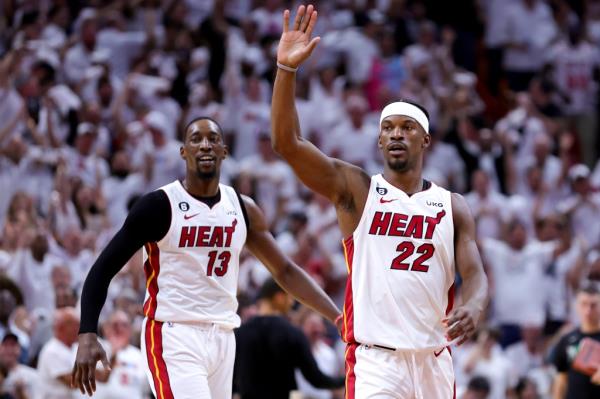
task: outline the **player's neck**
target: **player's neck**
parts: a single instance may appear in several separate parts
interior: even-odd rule
[[[423,182],[421,168],[417,168],[401,172],[390,169],[386,165],[383,175],[386,181],[401,190],[410,195],[423,190]]]
[[[580,327],[581,332],[585,334],[591,334],[600,333],[600,323],[592,323],[594,324],[586,323],[582,323]]]
[[[219,183],[219,176],[218,173],[215,177],[208,179],[204,179],[194,176],[187,175],[183,183],[184,188],[193,196],[198,197],[210,197],[214,196],[218,193]]]

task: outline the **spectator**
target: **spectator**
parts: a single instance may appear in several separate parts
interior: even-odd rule
[[[269,279],[262,286],[258,296],[258,315],[236,330],[236,339],[237,343],[234,382],[242,399],[263,398],[288,398],[290,391],[297,389],[293,371],[298,367],[305,378],[316,388],[338,388],[344,386],[344,378],[335,378],[324,375],[319,368],[311,352],[310,345],[302,331],[293,326],[284,318],[293,304],[293,298],[279,287],[273,280]]]
[[[35,398],[38,388],[38,375],[37,370],[18,362],[21,356],[21,347],[18,339],[16,335],[11,333],[7,333],[2,340],[0,346],[0,366],[5,367],[8,372],[2,385],[4,391],[10,394],[15,398]]]
[[[99,384],[96,394],[99,398],[114,399],[141,399],[147,396],[150,391],[144,369],[144,361],[143,355],[139,348],[132,346],[130,343],[132,332],[132,326],[128,315],[120,309],[111,314],[104,326],[104,336],[110,347],[110,353],[111,371],[110,376],[106,384]]]
[[[490,384],[485,377],[475,376],[470,379],[466,392],[461,396],[461,399],[488,399],[490,392]]]
[[[551,360],[558,372],[554,381],[554,398],[575,399],[592,399],[600,396],[600,386],[593,383],[590,377],[572,368],[572,364],[577,352],[580,341],[584,338],[590,338],[600,342],[600,292],[595,284],[591,282],[580,287],[577,293],[575,308],[580,321],[576,329],[563,336],[553,349],[551,355]],[[597,382],[599,377],[597,372],[594,377]]]

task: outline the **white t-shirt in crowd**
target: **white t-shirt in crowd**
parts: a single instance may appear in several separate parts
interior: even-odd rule
[[[106,383],[97,385],[97,391],[94,396],[100,399],[142,399],[150,390],[145,370],[145,364],[143,360],[143,355],[139,348],[130,345],[117,353],[116,363],[111,372],[109,379]]]
[[[335,350],[322,341],[316,343],[312,349],[312,353],[319,369],[322,373],[331,377],[335,377],[340,374],[340,366]],[[331,390],[323,389],[318,389],[314,387],[307,381],[298,369],[295,373],[298,390],[308,398],[317,399],[329,399],[333,398]]]
[[[494,291],[495,295],[493,301],[493,320],[500,324],[527,324],[542,325],[545,320],[545,303],[546,295],[543,282],[545,270],[551,261],[556,246],[556,242],[547,242],[531,241],[520,250],[515,250],[504,242],[488,238],[483,240],[483,252],[485,259],[493,274]]]
[[[57,377],[71,374],[76,354],[74,348],[67,347],[64,343],[53,337],[45,344],[40,353],[38,363],[38,369],[40,381],[40,388],[36,399],[73,399],[78,397],[75,389],[71,389],[65,384],[57,379]]]
[[[14,258],[14,265],[9,274],[22,290],[26,307],[30,312],[38,309],[46,312],[51,315],[55,308],[55,300],[54,291],[51,280],[51,275],[52,269],[56,266],[62,265],[62,260],[51,254],[46,254],[41,263],[34,259],[29,249],[22,249],[17,251]]]
[[[465,199],[470,208],[475,220],[477,228],[477,235],[479,239],[488,238],[493,238],[497,239],[501,237],[503,223],[508,218],[508,210],[506,204],[506,197],[498,192],[490,191],[487,197],[483,198],[476,192],[473,191],[465,195]]]
[[[554,66],[554,79],[558,86],[571,100],[564,105],[566,111],[571,114],[579,114],[592,112],[595,110],[597,86],[594,79],[594,70],[600,62],[600,54],[596,46],[584,41],[574,47],[565,41],[561,41],[552,47],[549,52],[547,60]]]
[[[15,392],[17,384],[23,385],[27,398],[35,399],[39,386],[39,377],[38,370],[22,364],[17,364],[14,369],[10,370],[3,384],[3,390],[17,397]]]
[[[432,146],[430,146],[425,154],[423,177],[440,175],[444,177],[445,181],[452,184],[446,187],[452,191],[460,192],[464,192],[466,186],[465,177],[465,165],[459,154],[455,147],[447,143],[441,142],[437,142]]]
[[[529,371],[542,366],[544,362],[543,353],[537,353],[533,354],[529,352],[525,343],[522,341],[513,344],[506,348],[505,353],[506,357],[510,363],[512,377],[512,381],[515,385],[519,378],[526,377]]]
[[[128,202],[134,195],[143,194],[145,184],[143,175],[139,172],[128,174],[125,178],[121,178],[114,176],[110,176],[103,180],[102,185],[102,193],[107,205],[107,213],[111,227],[117,227],[122,225],[128,213],[127,206]]]
[[[563,212],[567,212],[572,210],[571,218],[572,228],[576,235],[586,242],[590,247],[594,246],[600,243],[600,223],[596,223],[600,218],[600,193],[592,193],[583,202],[579,194],[575,194],[558,204],[558,209]]]
[[[499,345],[495,345],[492,349],[491,357],[488,359],[480,359],[475,366],[470,376],[480,376],[484,377],[489,381],[491,390],[487,399],[506,399],[506,390],[511,386],[511,365]],[[469,354],[465,354],[465,359],[469,359]],[[476,347],[471,350],[478,350]]]

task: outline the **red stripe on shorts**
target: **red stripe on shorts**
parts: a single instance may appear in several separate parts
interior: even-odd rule
[[[143,308],[144,315],[152,320],[155,316],[157,305],[157,295],[159,290],[157,281],[160,270],[160,252],[156,242],[151,242],[144,245],[148,257],[144,265],[144,270],[146,275],[148,296]]]
[[[455,288],[455,284],[453,283],[449,289],[447,294],[448,298],[446,311],[446,315],[447,315],[452,311],[454,304]]]
[[[163,323],[150,319],[146,319],[145,340],[148,363],[150,371],[152,376],[157,399],[174,399],[174,397],[170,386],[170,382],[167,369],[166,364],[163,358],[162,333],[162,327]]]
[[[347,345],[345,357],[346,369],[346,378],[345,395],[345,399],[355,399],[355,393],[356,377],[355,373],[356,357],[355,353],[358,346],[358,343],[351,343]]]
[[[343,316],[342,337],[346,343],[355,343],[354,330],[354,321],[353,300],[352,279],[354,246],[353,235],[343,240],[344,253],[348,272],[343,310]]]

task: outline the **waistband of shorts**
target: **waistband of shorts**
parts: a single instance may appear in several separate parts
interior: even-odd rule
[[[437,357],[445,349],[449,346],[448,345],[444,346],[434,347],[421,348],[417,349],[395,348],[377,344],[364,344],[358,343],[356,344],[361,345],[367,348],[371,348],[384,350],[392,352],[403,353],[429,353],[433,352]]]
[[[182,325],[200,329],[207,329],[205,330],[215,329],[227,332],[232,331],[237,327],[227,324],[219,323],[215,322],[201,321],[179,321],[175,322],[169,321],[155,320],[163,323],[169,326]]]

